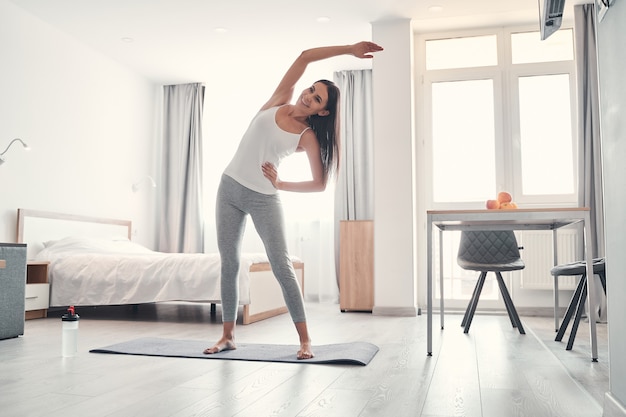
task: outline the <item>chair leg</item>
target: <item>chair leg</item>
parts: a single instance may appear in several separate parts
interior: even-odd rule
[[[517,323],[514,319],[513,309],[512,308],[513,304],[509,302],[510,298],[505,297],[505,291],[508,295],[508,291],[504,283],[503,277],[500,272],[496,272],[496,276],[499,288],[503,298],[507,312],[513,328],[517,328],[518,327]]]
[[[578,305],[575,318],[572,327],[566,348],[566,350],[571,350],[574,342],[582,314],[584,310],[584,307],[587,295],[587,285],[585,282]]]
[[[606,296],[606,278],[604,273],[600,273],[598,274],[604,293],[605,298]],[[599,307],[598,313],[598,317],[599,317],[604,313],[601,311],[601,307],[599,304],[598,309]]]
[[[481,272],[481,274],[478,279],[474,288],[473,293],[471,297],[467,307],[463,318],[461,323],[461,327],[465,327],[469,313],[472,303],[474,303],[474,299],[477,302],[478,289],[481,277],[484,278],[485,275],[486,277],[486,272]]]
[[[603,287],[604,294],[606,295],[606,280],[605,273],[601,273],[597,274],[599,275],[602,287]]]
[[[486,272],[481,272],[477,285],[476,290],[476,296],[472,300],[469,307],[469,310],[466,312],[467,316],[466,322],[464,326],[464,333],[468,333],[470,328],[471,324],[478,302],[485,280]]]
[[[513,303],[500,272],[496,272],[497,277],[500,288],[501,293],[503,297],[510,318],[513,324],[513,327],[517,327],[520,334],[526,334],[518,314]]]
[[[561,341],[574,314],[579,303],[581,294],[586,280],[586,274],[582,274],[580,278],[579,282],[575,291],[571,299],[564,317],[562,322],[559,328],[556,336],[554,341]]]

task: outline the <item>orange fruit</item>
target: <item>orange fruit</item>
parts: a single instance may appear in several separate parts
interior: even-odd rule
[[[512,201],[512,197],[510,193],[504,191],[498,193],[497,200],[501,203],[508,203]]]
[[[486,201],[486,208],[489,209],[499,209],[500,207],[500,202],[497,200],[493,200],[491,199]]]

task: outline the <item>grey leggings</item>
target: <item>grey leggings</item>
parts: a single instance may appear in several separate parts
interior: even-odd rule
[[[227,175],[223,175],[217,194],[216,213],[218,247],[221,259],[221,290],[222,318],[224,322],[236,321],[239,298],[239,285],[238,278],[240,263],[241,242],[245,228],[247,215],[250,214],[256,229],[264,245],[273,272],[280,284],[287,307],[294,322],[305,322],[306,318],[302,293],[287,249],[282,208],[279,194],[269,195],[256,192],[243,186]]]

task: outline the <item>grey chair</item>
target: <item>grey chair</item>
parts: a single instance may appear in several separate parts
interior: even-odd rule
[[[580,261],[559,265],[552,268],[551,273],[556,279],[561,276],[580,276],[578,284],[569,304],[562,322],[557,332],[556,341],[561,341],[573,316],[574,318],[567,345],[565,350],[571,350],[575,339],[580,321],[585,308],[585,304],[587,296],[587,286],[586,261]],[[593,260],[593,274],[599,276],[605,295],[606,293],[605,258],[597,258]]]
[[[525,265],[520,256],[520,250],[513,231],[462,231],[457,261],[460,267],[466,270],[472,270],[481,272],[461,324],[464,328],[464,333],[468,333],[473,319],[486,277],[488,272],[494,272],[510,319],[513,327],[518,329],[520,334],[525,334],[522,324],[503,279],[501,272],[525,269]]]

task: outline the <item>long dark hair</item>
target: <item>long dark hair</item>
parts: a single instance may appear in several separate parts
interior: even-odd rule
[[[308,117],[308,123],[315,134],[319,144],[323,170],[326,179],[339,169],[340,151],[339,126],[339,106],[340,92],[337,86],[333,82],[326,80],[319,80],[318,82],[326,84],[328,92],[328,100],[325,109],[330,113],[326,116],[312,115]]]

